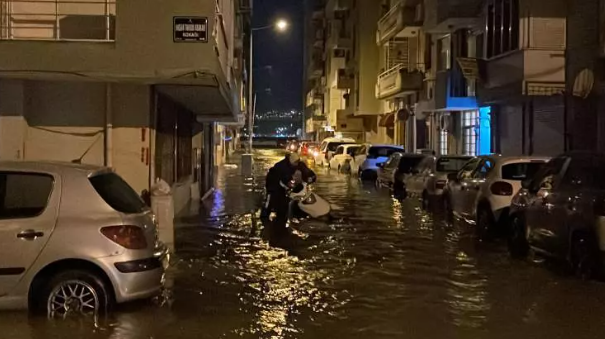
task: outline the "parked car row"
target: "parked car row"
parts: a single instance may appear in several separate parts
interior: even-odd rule
[[[458,217],[473,224],[478,238],[483,240],[498,236],[507,238],[510,254],[515,257],[526,257],[530,251],[567,262],[578,276],[586,278],[605,275],[605,154],[586,152],[571,152],[556,157],[487,155],[475,157],[463,156],[438,156],[414,154],[395,152],[384,162],[378,163],[377,186],[391,188],[397,197],[411,197],[421,199],[423,208],[441,207],[448,217]]]

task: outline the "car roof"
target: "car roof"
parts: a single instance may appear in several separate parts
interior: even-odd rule
[[[90,174],[102,171],[110,171],[110,169],[106,167],[94,165],[73,163],[69,162],[49,161],[20,161],[17,160],[13,161],[0,161],[0,170],[24,171],[68,174],[69,172],[78,173],[85,173]]]
[[[368,146],[373,147],[378,147],[391,148],[402,149],[403,151],[404,147],[402,146],[397,145],[381,144],[371,144]]]

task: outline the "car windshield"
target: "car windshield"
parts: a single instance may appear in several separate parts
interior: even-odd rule
[[[470,158],[453,157],[442,157],[437,160],[436,169],[437,172],[457,172],[467,163]]]
[[[145,211],[146,207],[145,203],[132,187],[125,182],[121,177],[114,173],[106,173],[93,176],[89,179],[93,187],[106,203],[117,211],[128,214],[140,213]]]
[[[355,146],[351,147],[348,147],[347,150],[347,154],[351,156],[354,156],[360,147],[361,146]]]
[[[375,159],[381,157],[390,157],[393,153],[398,152],[403,152],[403,150],[401,149],[396,148],[392,147],[388,147],[374,146],[375,147],[370,147],[368,154],[368,158],[373,159]]]
[[[507,164],[502,167],[502,179],[516,181],[521,181],[533,177],[544,164],[544,162],[521,162],[517,163]]]

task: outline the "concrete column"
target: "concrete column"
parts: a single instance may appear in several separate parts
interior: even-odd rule
[[[0,160],[19,160],[24,158],[24,146],[27,124],[24,115],[24,85],[22,80],[10,80],[2,79],[0,82]]]

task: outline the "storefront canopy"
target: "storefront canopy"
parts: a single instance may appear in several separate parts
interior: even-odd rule
[[[395,117],[395,113],[389,113],[382,115],[379,122],[379,126],[381,127],[385,127],[390,128],[394,127]]]

